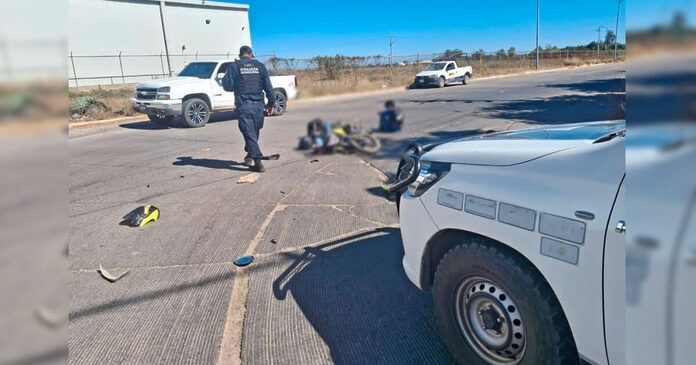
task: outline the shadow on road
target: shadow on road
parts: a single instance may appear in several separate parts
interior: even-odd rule
[[[615,78],[611,79],[605,79],[591,80],[584,82],[574,83],[548,84],[540,85],[537,87],[558,88],[587,93],[610,93],[625,92],[626,86],[625,78]]]
[[[118,126],[125,129],[146,130],[160,130],[173,128],[174,129],[189,128],[182,119],[179,117],[169,123],[158,124],[148,120],[130,123],[121,124]],[[229,112],[219,112],[211,114],[208,124],[237,120],[237,114],[234,110]]]
[[[451,363],[449,356],[437,333],[432,311],[431,296],[420,291],[408,281],[401,265],[403,253],[399,232],[397,228],[381,228],[305,249],[299,254],[292,252],[279,254],[293,258],[292,264],[273,281],[273,294],[277,300],[286,300],[289,293],[308,320],[330,350],[332,362],[337,364],[376,363],[401,363],[424,364]]]
[[[530,124],[543,124],[547,125],[575,123],[594,121],[625,119],[625,94],[603,94],[599,93],[590,95],[586,94],[579,94],[563,95],[541,99],[523,100],[501,103],[483,109],[493,118],[524,122]]]
[[[177,161],[173,161],[172,165],[179,166],[195,166],[208,168],[215,169],[224,169],[238,171],[249,171],[248,167],[238,162],[230,160],[224,160],[201,158],[203,159],[192,158],[190,155],[185,157],[177,157]]]

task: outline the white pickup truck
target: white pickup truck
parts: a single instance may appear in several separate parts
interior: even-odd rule
[[[427,86],[436,86],[440,88],[452,84],[460,84],[467,85],[471,79],[473,72],[472,67],[470,66],[459,67],[455,61],[442,61],[429,64],[425,69],[417,74],[414,81],[413,86],[415,88]]]
[[[435,315],[443,338],[457,364],[575,364],[624,365],[625,245],[624,177],[625,173],[625,123],[617,121],[588,123],[487,134],[436,145],[412,145],[402,158],[396,181],[388,190],[401,192],[398,202],[402,240],[404,247],[403,267],[407,276],[416,286],[433,293]],[[635,332],[656,343],[660,341],[650,334],[660,321],[636,316],[635,323],[649,323],[649,330]],[[650,211],[654,201],[649,202],[641,211]],[[658,347],[645,342],[646,352]],[[669,201],[662,204],[671,209],[676,206]],[[651,290],[652,296],[660,296],[659,290]]]
[[[234,94],[223,89],[221,81],[227,69],[234,60],[221,60],[219,61],[198,61],[189,63],[176,77],[141,83],[137,83],[134,98],[130,100],[133,108],[139,112],[147,114],[150,120],[156,123],[166,123],[181,115],[186,124],[191,127],[202,127],[208,122],[211,112],[230,110],[234,109]],[[287,102],[297,96],[297,84],[295,75],[288,76],[271,76],[271,82],[273,86],[276,100],[273,115],[282,115],[287,109]]]

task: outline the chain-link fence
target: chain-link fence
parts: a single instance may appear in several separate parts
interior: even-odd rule
[[[301,82],[317,83],[329,87],[336,87],[340,84],[381,83],[385,85],[399,85],[412,80],[414,74],[433,61],[448,59],[453,59],[462,65],[472,65],[475,77],[480,77],[536,69],[536,52],[498,52],[475,52],[470,54],[422,53],[403,55],[343,56],[321,56],[310,58],[286,58],[271,54],[257,55],[257,59],[265,63],[273,74],[296,74]],[[124,84],[167,77],[177,74],[188,62],[203,60],[233,59],[236,55],[230,52],[222,53],[189,53],[169,56],[169,62],[165,53],[155,54],[125,54],[121,52],[108,55],[78,55],[71,52],[68,57],[70,86],[107,85]],[[540,52],[540,68],[551,68],[612,61],[614,57],[614,50],[551,50]],[[622,61],[625,57],[625,50],[619,50],[618,59]]]

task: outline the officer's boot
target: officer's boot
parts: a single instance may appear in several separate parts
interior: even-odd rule
[[[252,166],[253,160],[250,155],[246,155],[244,158],[244,160],[243,164],[250,167]]]
[[[264,172],[265,170],[265,169],[260,159],[253,159],[254,163],[254,164],[251,168],[252,171],[259,172]]]

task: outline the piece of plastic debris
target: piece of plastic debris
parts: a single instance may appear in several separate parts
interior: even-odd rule
[[[113,283],[119,280],[125,276],[131,271],[127,270],[121,273],[122,274],[115,275],[111,273],[102,267],[100,263],[98,272],[99,271],[100,275],[108,281]]]
[[[319,160],[318,159],[314,159],[309,162],[312,163],[319,162]]]
[[[152,186],[149,184],[148,183],[147,188],[150,188]]]
[[[211,149],[207,147],[200,150],[203,152],[207,152],[211,150]]]
[[[280,191],[281,194],[285,195],[286,193],[284,191]]]
[[[179,178],[184,178],[184,175],[180,175]]]
[[[56,328],[64,324],[67,324],[67,315],[59,312],[50,310],[42,306],[40,306],[35,309],[35,315],[38,320],[48,328]]]
[[[142,227],[146,224],[152,221],[157,221],[160,216],[160,212],[158,208],[151,205],[141,206],[126,214],[123,218],[122,224],[127,225],[133,227]]]
[[[252,256],[244,256],[239,258],[234,261],[234,264],[239,267],[243,267],[247,266],[253,261],[254,257]]]
[[[260,175],[257,173],[253,173],[242,176],[238,181],[237,179],[237,184],[253,183],[258,179]]]
[[[270,242],[273,244],[277,244],[277,241],[275,239],[271,239]]]

